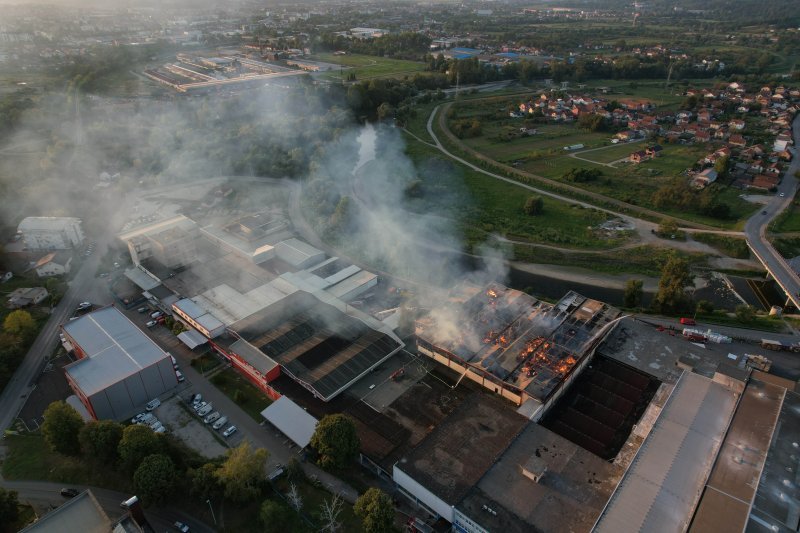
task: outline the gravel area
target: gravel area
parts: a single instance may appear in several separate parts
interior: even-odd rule
[[[169,432],[177,436],[202,455],[208,458],[213,458],[225,454],[227,449],[218,441],[212,433],[214,431],[211,427],[204,424],[196,417],[187,412],[185,405],[181,405],[181,401],[178,397],[174,397],[156,409],[155,414]]]

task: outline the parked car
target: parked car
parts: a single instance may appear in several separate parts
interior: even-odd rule
[[[193,406],[199,404],[202,400],[202,396],[200,393],[196,393],[191,397],[190,402]]]
[[[152,429],[154,430],[158,427],[162,425],[160,421],[156,418],[155,418],[147,424]]]
[[[134,424],[136,424],[140,422],[146,415],[145,413],[139,413],[131,419],[131,423]]]
[[[161,434],[166,432],[166,428],[162,425],[160,426],[154,430],[152,431],[157,434]]]
[[[185,381],[185,377],[182,373],[181,371],[176,369],[175,372],[177,379],[178,382],[182,382]]]
[[[78,312],[79,311],[83,311],[91,308],[93,303],[89,302],[81,302],[77,307]]]
[[[157,325],[158,324],[157,321],[153,320],[146,322],[146,327],[151,328]]]
[[[221,416],[217,421],[213,423],[213,426],[212,426],[214,430],[218,430],[224,426],[227,423],[228,419],[226,416]]]
[[[685,325],[696,325],[696,321],[692,318],[680,318],[680,324]]]
[[[146,411],[151,411],[158,407],[161,403],[159,399],[155,399],[151,400],[146,406]]]
[[[151,312],[150,316],[152,319],[156,319],[163,315],[164,314],[160,311],[156,311],[152,313]]]
[[[173,367],[177,369],[178,365],[176,360],[174,356],[170,354],[167,354],[170,356],[173,366]]]
[[[210,403],[209,403],[197,411],[199,416],[204,417],[209,414],[212,410],[214,406]]]
[[[188,533],[190,530],[189,526],[179,521],[175,521],[173,525],[174,526],[176,530],[180,531],[182,533]]]
[[[149,308],[147,307],[141,307],[137,309],[138,314],[139,313],[143,313],[149,310]]]
[[[79,493],[79,491],[73,488],[61,488],[60,490],[60,494],[65,497],[70,498],[77,496]]]
[[[223,437],[228,437],[235,433],[237,430],[237,426],[233,425],[229,427],[223,432]]]
[[[193,405],[193,409],[197,412],[201,409],[207,405],[207,402],[200,400],[202,401],[200,401]]]
[[[218,419],[220,418],[221,414],[217,411],[216,411],[211,414],[205,417],[204,421],[205,422],[203,423],[210,424],[214,422]]]
[[[147,412],[149,413],[145,413],[143,417],[136,423],[138,424],[149,425],[155,418],[154,414]]]

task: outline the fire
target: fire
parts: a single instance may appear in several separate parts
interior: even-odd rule
[[[497,298],[498,294],[494,289],[489,289],[487,290],[487,294],[491,299]]]

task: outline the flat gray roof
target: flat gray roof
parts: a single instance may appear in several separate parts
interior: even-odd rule
[[[229,346],[229,350],[239,356],[254,368],[264,375],[276,367],[279,364],[243,339],[239,339]]]
[[[199,306],[195,302],[188,298],[184,298],[172,305],[178,309],[191,318],[194,319],[203,315],[207,313],[207,311]]]
[[[688,526],[736,406],[736,394],[723,386],[697,374],[684,372],[651,431],[610,500],[594,528],[598,532],[640,531],[683,532]]]
[[[309,443],[316,428],[318,422],[316,418],[309,414],[301,407],[284,395],[261,412],[262,416],[276,427],[287,436],[295,443],[302,448],[306,447]]]
[[[275,247],[277,255],[284,261],[294,266],[302,265],[306,261],[316,256],[324,256],[324,252],[306,243],[295,238],[292,238],[279,242]]]
[[[167,354],[115,307],[109,306],[89,313],[69,322],[63,326],[64,330],[86,354],[86,357],[66,366],[65,370],[87,397],[167,357]]]
[[[28,532],[44,533],[48,532],[59,533],[107,533],[112,531],[112,522],[103,510],[99,503],[90,490],[86,490],[75,497],[67,501],[56,509],[46,514],[30,525],[23,529],[19,533]]]

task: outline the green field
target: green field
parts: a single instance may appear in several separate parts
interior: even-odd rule
[[[796,197],[787,209],[778,217],[776,221],[771,224],[769,229],[776,233],[781,233],[800,232],[800,203]]]
[[[508,99],[487,99],[483,106],[477,101],[456,104],[459,108],[450,118],[450,124],[455,120],[475,118],[481,122],[481,136],[461,140],[464,146],[493,160],[521,171],[558,181],[572,169],[599,169],[604,173],[600,179],[587,183],[575,184],[586,190],[604,195],[634,205],[658,211],[687,220],[722,228],[735,228],[740,220],[754,211],[755,207],[738,197],[740,191],[729,188],[724,182],[714,186],[720,199],[730,206],[732,215],[730,220],[719,220],[684,210],[657,209],[651,200],[655,191],[674,177],[680,176],[711,150],[711,145],[663,145],[662,156],[637,165],[624,163],[611,167],[600,164],[620,159],[644,147],[644,142],[619,146],[610,144],[610,133],[592,133],[581,130],[574,124],[557,124],[535,125],[538,134],[507,140],[501,133],[517,130],[523,122],[519,119],[511,119],[507,113]],[[581,143],[587,148],[609,146],[605,149],[586,153],[563,151],[564,146]],[[574,154],[595,162],[586,161],[570,156]],[[437,127],[437,136],[441,130]]]
[[[607,213],[543,197],[544,207],[542,214],[535,216],[527,216],[522,209],[526,199],[534,193],[516,185],[505,183],[445,159],[438,150],[409,138],[407,142],[407,152],[415,163],[423,183],[424,196],[407,202],[409,210],[422,213],[436,213],[455,222],[466,237],[467,243],[471,245],[485,241],[492,234],[498,234],[514,241],[553,245],[566,248],[585,249],[606,249],[618,246],[628,241],[630,236],[622,235],[610,238],[598,232],[597,226],[611,217]]]
[[[311,57],[312,60],[336,64],[344,67],[342,71],[332,71],[322,74],[323,77],[334,79],[341,79],[355,72],[356,81],[368,79],[390,77],[397,78],[423,71],[425,67],[424,63],[412,61],[391,59],[375,56],[353,54],[345,55],[336,55],[328,53],[319,53]]]
[[[235,402],[256,421],[261,422],[264,418],[259,414],[272,403],[268,397],[238,373],[229,368],[214,375],[211,379],[212,384],[220,390]]]

